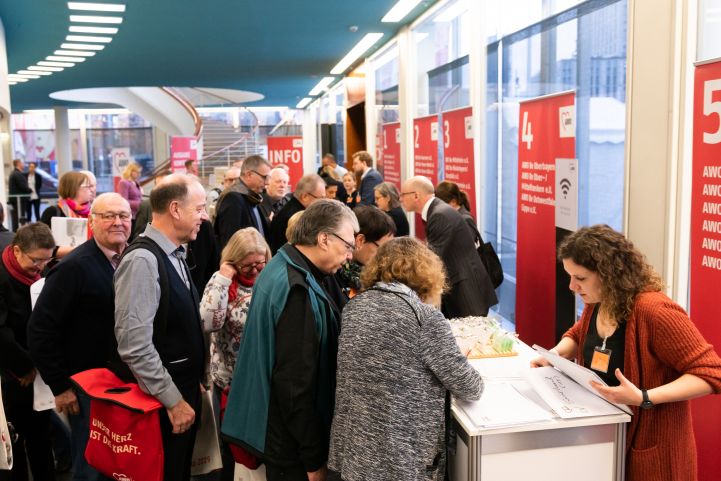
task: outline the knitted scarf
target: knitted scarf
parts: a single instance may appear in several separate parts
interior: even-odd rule
[[[79,205],[75,203],[72,199],[59,199],[58,204],[61,209],[63,208],[63,202],[70,209],[71,213],[70,215],[76,217],[87,218],[90,212],[90,203]]]
[[[229,304],[231,304],[237,299],[238,293],[238,286],[241,285],[245,287],[252,287],[254,284],[257,277],[249,278],[241,274],[236,274],[233,278],[231,284],[229,288]]]
[[[31,276],[24,271],[17,260],[13,251],[13,245],[9,245],[2,251],[2,261],[8,272],[14,279],[23,284],[29,286],[41,278],[40,274],[38,274]]]

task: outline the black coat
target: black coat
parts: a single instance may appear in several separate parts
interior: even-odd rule
[[[8,192],[10,195],[31,194],[31,190],[28,184],[28,181],[26,175],[18,169],[13,169],[9,177],[8,182]]]
[[[253,227],[265,235],[267,240],[269,236],[269,229],[264,217],[258,208],[258,212],[261,224],[260,226],[253,212],[255,205],[243,193],[235,191],[229,191],[224,193],[218,201],[214,228],[218,242],[218,247],[222,250],[235,232],[242,228]]]
[[[405,213],[401,207],[396,207],[387,212],[386,212],[393,220],[396,226],[396,230],[395,237],[408,236],[409,234],[409,224]]]
[[[446,268],[450,291],[442,297],[442,310],[446,317],[486,316],[489,308],[498,302],[492,283],[477,253],[473,237],[467,224],[462,215],[453,208],[439,199],[434,199],[429,207],[426,228],[427,243],[443,261]]]
[[[30,287],[14,279],[8,272],[3,262],[0,259],[0,371],[3,375],[18,378],[27,374],[33,369],[33,364],[27,349],[27,337],[26,330],[31,311]]]
[[[62,259],[49,273],[28,324],[28,342],[31,356],[40,373],[56,396],[71,387],[69,376],[88,369],[106,367],[110,350],[113,346],[114,332],[113,269],[110,262],[92,238],[83,243]]]
[[[281,209],[276,215],[271,225],[270,232],[270,245],[273,256],[283,245],[287,244],[286,232],[289,220],[292,215],[305,209],[305,207],[293,196]]]
[[[41,175],[36,171],[34,175],[35,191],[38,196],[40,195],[40,192],[43,180]],[[24,175],[29,187],[29,173],[26,173],[22,175]]]

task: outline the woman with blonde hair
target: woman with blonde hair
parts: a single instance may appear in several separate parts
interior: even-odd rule
[[[138,180],[141,174],[142,168],[137,162],[129,162],[122,173],[122,178],[118,185],[118,193],[127,200],[130,205],[133,225],[134,228],[136,218],[139,207],[142,200],[142,190],[138,182]]]
[[[346,199],[344,199],[345,203],[349,208],[353,209],[360,201],[360,197],[357,191],[357,182],[356,177],[353,173],[349,171],[344,174],[342,178],[342,182],[345,190],[347,193]]]
[[[611,402],[630,405],[634,414],[627,430],[626,463],[626,479],[630,481],[652,480],[671,481],[697,479],[696,452],[689,399],[721,392],[721,359],[700,333],[683,309],[664,294],[662,280],[631,242],[606,224],[582,228],[565,238],[558,249],[558,256],[570,278],[569,288],[583,300],[585,307],[580,320],[569,329],[552,351],[565,358],[572,359],[596,372],[608,385],[591,383],[600,395]],[[547,365],[542,359],[532,361],[532,367]]]
[[[395,481],[444,479],[446,454],[444,409],[447,390],[460,399],[479,399],[483,386],[482,379],[459,350],[446,319],[436,307],[446,286],[443,262],[430,249],[413,238],[404,237],[391,240],[381,246],[360,276],[364,291],[349,301],[342,313],[342,329],[339,339],[336,402],[330,442],[329,468],[339,473],[344,481],[375,479]]]

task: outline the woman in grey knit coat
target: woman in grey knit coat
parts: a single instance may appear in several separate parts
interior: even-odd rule
[[[364,291],[350,301],[344,309],[339,344],[335,411],[330,440],[329,468],[339,473],[343,481],[378,480],[440,480],[444,477],[446,457],[444,403],[447,390],[457,397],[468,400],[480,398],[483,387],[482,378],[469,364],[455,343],[449,324],[439,310],[431,305],[438,302],[445,283],[442,261],[426,247],[415,239],[403,237],[382,245],[361,276]]]

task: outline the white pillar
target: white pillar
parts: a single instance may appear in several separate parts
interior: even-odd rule
[[[55,119],[55,154],[57,165],[58,177],[64,173],[72,170],[71,144],[68,115],[68,111],[67,107],[54,107]]]

